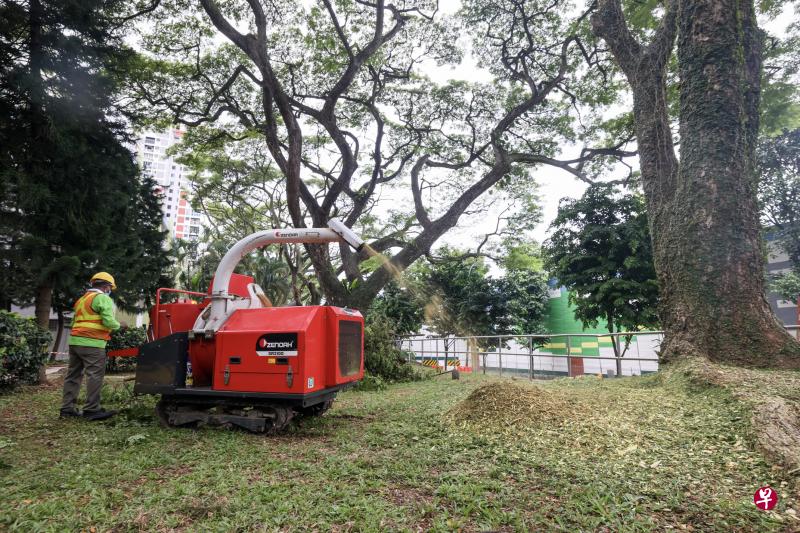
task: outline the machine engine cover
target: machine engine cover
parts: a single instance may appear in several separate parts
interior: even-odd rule
[[[212,390],[299,394],[308,394],[363,379],[363,318],[358,311],[327,306],[306,306],[236,310],[215,335],[215,355]]]

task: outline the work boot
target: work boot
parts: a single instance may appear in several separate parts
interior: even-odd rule
[[[116,410],[106,410],[101,408],[101,409],[94,411],[84,411],[82,416],[89,421],[95,421],[104,420],[114,416],[119,412]]]
[[[83,415],[82,414],[81,412],[74,408],[66,410],[63,410],[65,409],[60,410],[60,414],[59,417],[62,418],[79,418]]]

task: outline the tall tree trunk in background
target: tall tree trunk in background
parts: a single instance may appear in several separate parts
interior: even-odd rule
[[[611,334],[612,347],[615,359],[615,369],[617,378],[622,376],[622,362],[620,358],[621,354],[619,343],[619,337],[616,335],[612,335],[615,333],[613,315],[609,314],[607,318],[607,329]]]
[[[760,240],[753,155],[758,128],[762,36],[757,28],[752,0],[672,0],[650,44],[640,44],[629,31],[618,0],[601,0],[591,22],[595,33],[605,40],[631,85],[634,99],[634,118],[661,298],[660,319],[666,333],[660,355],[665,362],[683,356],[703,356],[715,361],[749,366],[800,367],[800,346],[783,329],[765,299],[764,267]],[[674,151],[666,103],[666,66],[677,31],[679,35],[680,111],[681,158],[679,165]]]
[[[52,304],[53,287],[47,283],[37,288],[35,303],[35,316],[37,324],[44,329],[49,329],[50,315]]]
[[[470,359],[469,364],[472,368],[472,372],[476,375],[479,371],[480,367],[480,357],[478,348],[475,339],[469,337],[468,341],[468,350]]]
[[[59,349],[62,341],[65,322],[65,319],[63,309],[59,308],[57,311],[57,324],[56,335],[53,343],[53,347],[50,356],[50,362],[54,362],[57,356],[56,353]]]

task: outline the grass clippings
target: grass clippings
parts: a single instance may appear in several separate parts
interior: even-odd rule
[[[301,422],[284,435],[267,437],[216,428],[177,430],[160,428],[152,412],[154,398],[131,399],[122,388],[106,388],[105,408],[122,408],[124,413],[105,423],[58,419],[59,387],[27,387],[0,399],[0,531],[643,531],[798,531],[797,496],[784,470],[774,470],[756,448],[747,407],[720,387],[699,387],[683,378],[562,379],[537,385],[463,374],[461,380],[440,379],[390,386],[385,390],[342,393],[326,416]],[[457,424],[458,405],[486,384],[500,384],[504,395],[510,382],[516,398],[526,395],[529,401],[512,403],[511,431],[499,431],[497,424]],[[753,505],[752,493],[763,484],[773,486],[782,498],[774,511],[762,512]],[[493,420],[507,418],[497,404]],[[550,402],[564,402],[562,411]]]
[[[701,387],[720,387],[744,404],[750,406],[750,422],[754,430],[757,447],[773,462],[783,467],[800,479],[800,372],[753,369],[720,365],[700,358],[691,358],[673,365],[665,372],[665,376],[685,375],[693,383]]]

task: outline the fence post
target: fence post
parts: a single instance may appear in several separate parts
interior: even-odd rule
[[[483,359],[483,373],[485,376],[486,372],[486,365],[487,353],[485,352],[482,353]]]
[[[567,335],[566,340],[567,338],[566,344],[567,364],[568,368],[567,369],[569,378],[570,377],[572,377],[571,353],[571,337]]]

